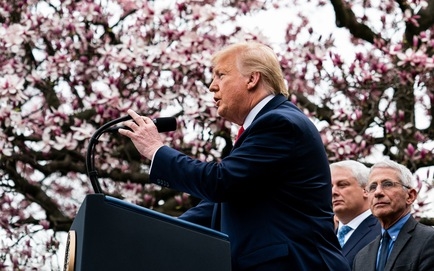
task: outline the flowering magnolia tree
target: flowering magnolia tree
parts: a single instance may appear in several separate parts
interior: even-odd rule
[[[176,131],[161,134],[167,144],[203,161],[218,161],[230,151],[235,127],[218,116],[207,87],[211,81],[210,56],[226,44],[243,40],[258,40],[273,46],[279,56],[293,101],[315,122],[321,133],[330,161],[353,159],[369,164],[381,157],[386,156],[407,166],[414,172],[420,194],[413,214],[419,218],[433,208],[426,195],[432,185],[434,122],[434,56],[434,1],[362,1],[324,0],[308,1],[311,7],[332,7],[335,12],[324,16],[335,16],[336,27],[347,29],[349,53],[343,55],[342,45],[337,43],[333,34],[324,37],[311,26],[312,16],[302,10],[287,25],[282,42],[274,43],[258,31],[248,30],[240,20],[267,11],[282,9],[295,10],[306,1],[255,0],[199,1],[86,0],[82,1],[30,0],[0,0],[0,152],[0,269],[11,270],[23,269],[54,270],[62,268],[63,260],[55,257],[61,240],[59,233],[68,231],[81,203],[86,195],[94,192],[88,178],[85,162],[89,140],[98,128],[110,121],[125,116],[128,108],[152,117],[175,116],[179,124]],[[145,207],[176,216],[195,204],[198,200],[181,193],[149,184],[148,171],[150,162],[141,157],[129,140],[115,133],[106,133],[100,137],[95,149],[95,163],[104,193]]]

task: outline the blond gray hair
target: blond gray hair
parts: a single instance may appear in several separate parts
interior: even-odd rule
[[[330,164],[330,169],[337,168],[343,168],[348,169],[351,171],[352,177],[354,177],[362,188],[365,188],[368,182],[369,174],[369,168],[363,164],[357,161],[353,160],[345,160],[341,161]]]
[[[276,54],[271,48],[263,44],[256,42],[251,41],[247,42],[243,42],[230,45],[213,55],[212,60],[213,66],[225,57],[235,55],[238,70],[244,75],[248,75],[253,72],[259,72],[261,75],[261,80],[264,85],[270,92],[270,94],[281,94],[288,98],[289,94],[288,89],[286,86],[281,67]]]

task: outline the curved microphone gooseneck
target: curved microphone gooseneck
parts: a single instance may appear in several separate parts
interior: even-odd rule
[[[100,136],[105,132],[112,126],[118,123],[131,119],[131,116],[127,116],[121,117],[117,119],[110,121],[102,126],[98,129],[96,131],[91,138],[89,142],[87,152],[86,159],[86,163],[87,173],[90,179],[93,189],[95,193],[103,193],[100,185],[98,181],[98,175],[94,165],[94,153],[96,144]]]
[[[110,121],[102,126],[94,133],[89,142],[87,151],[86,160],[86,165],[87,173],[90,179],[93,189],[95,193],[103,193],[100,185],[98,181],[98,175],[94,165],[95,164],[94,157],[95,147],[98,140],[101,135],[106,132],[111,131],[109,132],[117,131],[120,127],[111,127],[116,124],[122,122],[132,119],[131,116],[127,115]],[[176,130],[177,123],[175,117],[165,117],[153,119],[154,124],[157,126],[158,132],[166,132]],[[130,129],[127,127],[121,127],[125,129]]]

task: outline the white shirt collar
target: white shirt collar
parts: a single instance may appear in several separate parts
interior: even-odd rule
[[[256,116],[260,111],[269,101],[275,97],[275,95],[269,95],[263,99],[250,111],[245,120],[243,125],[244,129],[247,129],[253,121]]]
[[[356,217],[348,223],[346,225],[350,226],[352,229],[356,229],[370,214],[371,216],[371,210],[369,209],[367,210]],[[339,227],[340,229],[343,225],[340,221],[339,223]]]
[[[354,232],[357,227],[371,214],[371,210],[369,209],[359,215],[348,223],[346,225],[351,227],[352,230],[347,233],[344,238],[345,242],[347,241]],[[339,224],[339,230],[343,225],[340,221]]]

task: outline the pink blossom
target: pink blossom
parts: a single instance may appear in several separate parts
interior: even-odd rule
[[[2,78],[0,78],[0,95],[3,96],[7,96],[16,101],[23,101],[27,99],[29,98],[23,92],[25,80],[24,79],[14,74],[10,75],[9,73]]]

